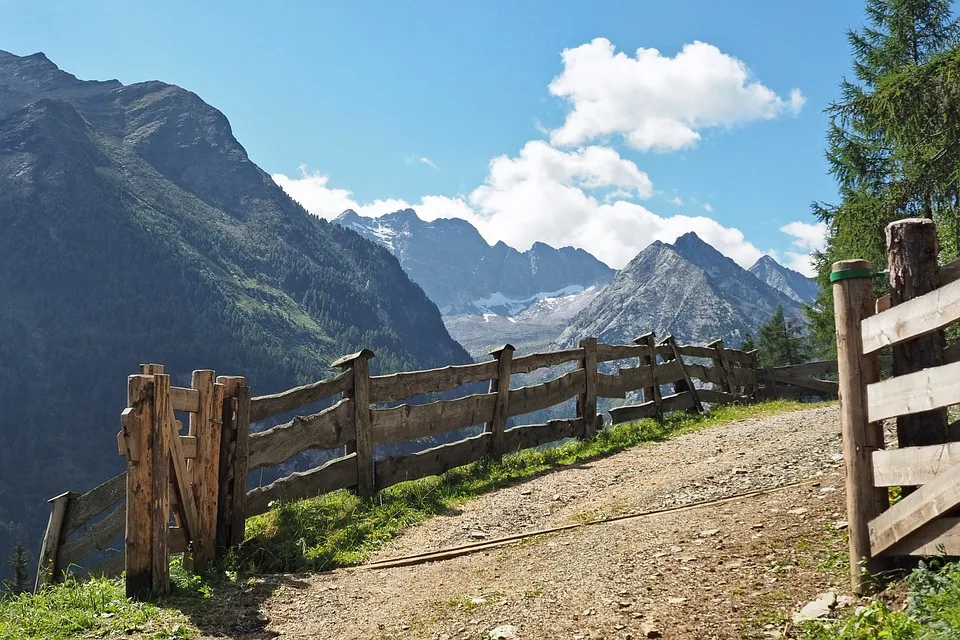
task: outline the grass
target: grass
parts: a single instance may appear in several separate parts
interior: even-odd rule
[[[488,459],[452,470],[441,476],[403,483],[384,490],[369,498],[362,498],[344,490],[314,498],[280,504],[267,513],[247,520],[246,540],[234,553],[231,562],[240,570],[255,573],[316,571],[357,564],[404,530],[432,516],[451,512],[470,498],[530,478],[557,467],[573,465],[613,454],[638,445],[722,423],[783,412],[812,406],[790,401],[775,401],[756,405],[723,407],[703,415],[674,412],[661,421],[645,420],[625,424],[602,430],[591,441],[573,441],[553,448],[524,450],[504,457],[501,462]]]
[[[951,640],[960,637],[960,563],[943,563],[938,560],[927,563],[922,563],[906,579],[908,605],[902,610],[895,609],[883,599],[878,599],[848,619],[835,625],[824,623],[808,623],[804,626],[802,637],[808,640],[869,640],[878,639],[901,640]]]
[[[448,472],[442,476],[402,483],[364,499],[344,490],[301,501],[282,503],[268,512],[247,521],[246,540],[207,576],[199,577],[183,571],[175,559],[171,571],[174,593],[153,603],[136,603],[125,598],[122,578],[72,580],[30,594],[0,594],[0,638],[16,640],[75,638],[117,638],[133,636],[159,639],[189,639],[201,633],[218,636],[236,624],[235,603],[241,597],[252,601],[267,596],[262,579],[242,579],[240,575],[316,571],[357,564],[404,530],[435,515],[450,512],[475,496],[537,476],[556,467],[574,465],[617,453],[628,448],[723,423],[808,408],[814,406],[785,400],[752,405],[722,407],[706,415],[670,414],[663,421],[645,420],[604,429],[591,441],[573,441],[551,448],[526,450],[505,456],[501,461],[484,460]]]

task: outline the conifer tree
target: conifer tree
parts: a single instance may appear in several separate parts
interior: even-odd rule
[[[783,366],[802,363],[806,358],[806,350],[804,346],[804,337],[800,329],[799,324],[788,321],[784,315],[782,306],[779,306],[771,319],[758,330],[759,357],[764,366]]]
[[[9,564],[13,571],[13,578],[9,584],[11,591],[15,594],[23,593],[27,589],[28,581],[28,558],[24,547],[21,542],[17,542],[14,547],[9,559]]]
[[[756,349],[755,341],[751,333],[746,333],[741,343],[740,350],[746,352],[748,352]]]
[[[909,159],[916,156],[918,149],[910,144],[906,135],[891,136],[892,127],[905,121],[903,113],[923,109],[918,102],[900,106],[899,115],[884,109],[878,95],[899,73],[926,65],[940,53],[957,46],[960,30],[952,14],[949,0],[866,0],[867,24],[860,30],[847,33],[853,57],[854,80],[841,82],[841,98],[826,109],[830,117],[826,153],[831,172],[838,182],[840,201],[837,205],[813,204],[814,214],[827,225],[827,248],[814,256],[821,292],[818,302],[807,310],[819,355],[827,357],[835,348],[832,290],[829,280],[831,265],[836,260],[858,258],[870,260],[879,269],[885,265],[884,227],[895,219],[912,216],[936,218],[941,215],[956,221],[956,195],[934,187],[929,180],[919,179],[917,168]]]

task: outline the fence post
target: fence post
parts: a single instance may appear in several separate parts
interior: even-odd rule
[[[719,366],[723,374],[723,381],[721,384],[721,391],[728,393],[733,394],[735,389],[733,382],[730,364],[726,355],[724,344],[722,339],[717,339],[706,346],[715,350],[717,354],[714,358],[715,366]]]
[[[57,557],[61,541],[64,518],[70,501],[76,494],[70,492],[66,492],[48,500],[51,505],[51,511],[41,547],[35,584],[34,593],[38,592],[43,585],[52,584],[57,580]]]
[[[231,512],[232,518],[230,541],[230,546],[236,546],[243,542],[245,531],[247,482],[249,465],[249,431],[251,388],[245,385],[238,387],[236,396],[237,402],[236,416],[235,420],[237,437],[234,460],[234,484],[232,493],[233,503]]]
[[[650,366],[651,376],[651,386],[643,389],[643,399],[644,403],[653,401],[658,415],[660,414],[661,400],[661,392],[656,373],[657,356],[656,353],[655,334],[651,332],[635,338],[634,343],[640,345],[646,345],[648,350],[648,355],[643,356],[639,363],[644,366]]]
[[[370,408],[370,383],[368,362],[375,354],[366,348],[356,353],[344,356],[335,361],[332,366],[345,370],[349,369],[353,371],[353,382],[351,394],[355,409],[354,417],[356,429],[356,459],[358,471],[357,493],[362,496],[371,496],[375,488],[375,472],[373,456],[372,434]]]
[[[577,404],[577,417],[583,419],[583,438],[588,439],[594,438],[597,428],[597,338],[591,337],[581,340],[580,347],[583,351],[582,366],[585,373],[585,392],[578,397]]]
[[[151,591],[155,596],[170,593],[169,564],[170,465],[171,467],[170,436],[167,421],[173,421],[173,416],[170,401],[170,375],[161,373],[153,376],[154,386],[153,422],[150,432],[147,455],[141,454],[143,459],[148,461],[151,467],[151,487],[153,512],[150,519],[151,551]]]
[[[750,368],[753,378],[753,384],[746,386],[744,390],[746,397],[753,401],[758,401],[758,393],[761,376],[761,372],[759,364],[758,351],[755,349],[748,352],[747,353],[750,359]]]
[[[680,354],[675,339],[672,335],[669,335],[660,342],[671,349],[672,355],[668,357],[668,361],[677,361],[682,374],[683,378],[674,382],[675,393],[689,392],[691,396],[693,404],[691,410],[700,413],[704,412],[702,404],[700,400]]]
[[[490,449],[494,457],[500,458],[505,452],[504,432],[508,414],[508,409],[512,356],[516,348],[509,343],[489,353],[498,361],[498,371],[497,378],[490,380],[489,393],[497,393],[497,398],[491,422],[487,423],[485,431],[491,435]]]
[[[199,398],[198,411],[190,414],[189,434],[197,438],[197,456],[190,464],[199,521],[198,530],[194,535],[192,555],[184,555],[185,566],[199,572],[204,570],[216,557],[216,531],[218,500],[223,385],[215,386],[215,373],[211,370],[195,370],[192,375],[192,388],[197,390]]]
[[[876,354],[863,355],[861,321],[873,313],[874,305],[871,263],[861,260],[850,260],[834,263],[832,273],[836,323],[841,427],[846,468],[846,490],[849,542],[850,572],[853,590],[857,593],[867,592],[872,586],[871,576],[884,566],[879,558],[871,558],[868,523],[888,507],[887,489],[874,487],[871,456],[873,451],[883,447],[882,425],[867,423],[866,386],[879,380],[879,364]],[[861,559],[866,559],[866,565],[861,567]]]
[[[886,237],[889,267],[890,299],[892,307],[935,290],[939,287],[937,256],[939,250],[935,223],[931,219],[901,219],[886,226]],[[945,364],[943,330],[918,337],[893,347],[893,375],[898,376]],[[946,443],[948,439],[946,407],[898,417],[897,422],[898,446],[902,448]]]
[[[219,458],[219,476],[217,502],[216,541],[217,549],[225,549],[236,543],[234,509],[238,474],[246,474],[246,467],[239,469],[237,461],[239,427],[238,423],[239,411],[237,395],[245,383],[245,378],[236,376],[220,376],[215,379],[222,389],[221,415],[222,419]],[[242,540],[243,531],[238,534]]]

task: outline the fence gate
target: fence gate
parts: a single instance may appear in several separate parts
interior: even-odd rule
[[[219,377],[214,383],[214,372],[207,370],[194,371],[191,388],[172,387],[161,365],[142,365],[140,374],[128,379],[128,408],[123,411],[118,439],[121,454],[127,458],[126,489],[125,563],[127,594],[132,597],[169,592],[169,554],[183,552],[185,565],[200,570],[215,558],[218,543],[228,543],[232,533],[233,497],[246,494],[245,478],[230,477],[229,471],[238,452],[238,430],[249,421],[249,388],[245,387],[243,377]],[[176,411],[189,413],[188,431],[182,435],[183,425],[176,417]]]
[[[956,345],[943,349],[942,342],[931,358],[940,364],[880,381],[879,350],[898,345],[908,349],[918,337],[932,335],[960,318],[960,281],[956,261],[939,269],[939,288],[891,307],[889,297],[873,300],[872,264],[858,260],[837,262],[833,267],[842,427],[845,462],[852,587],[859,593],[873,588],[871,574],[883,568],[883,557],[896,556],[960,555],[960,518],[943,516],[960,505],[960,443],[943,443],[947,436],[945,414],[942,418],[941,443],[884,450],[883,420],[927,413],[960,403],[960,353]],[[918,487],[890,506],[888,487]],[[893,224],[931,224],[930,221],[903,220]],[[935,257],[935,244],[929,250]]]

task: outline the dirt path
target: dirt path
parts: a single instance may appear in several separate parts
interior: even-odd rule
[[[843,517],[842,467],[837,408],[827,407],[728,424],[639,448],[587,464],[563,469],[470,501],[460,513],[433,519],[406,533],[378,555],[377,559],[442,548],[609,514],[626,513],[732,495],[816,476],[820,482],[736,502],[586,527],[526,540],[520,544],[437,563],[377,571],[341,570],[324,574],[272,578],[279,586],[259,611],[269,619],[263,632],[284,638],[381,638],[482,639],[496,629],[515,638],[644,638],[714,638],[777,637],[793,610],[845,578],[842,537],[831,530]]]

